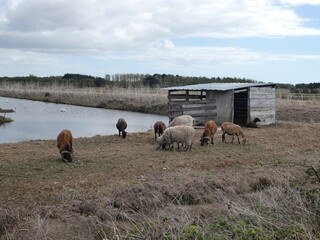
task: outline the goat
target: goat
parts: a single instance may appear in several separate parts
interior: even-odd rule
[[[213,140],[214,134],[215,134],[217,130],[217,126],[215,122],[216,121],[210,120],[205,124],[203,133],[200,140],[201,144],[201,146],[208,145],[208,142],[210,138],[211,140],[211,144],[213,144]]]
[[[239,135],[243,138],[242,139],[244,145],[248,140],[245,136],[243,131],[241,127],[240,126],[233,123],[227,122],[226,122],[221,125],[222,132],[223,130],[222,138],[222,142],[228,143],[226,141],[225,134],[232,135],[232,139],[231,143],[233,143],[234,137],[236,135],[238,139],[238,143],[240,144]]]
[[[162,135],[166,128],[165,122],[164,124],[162,121],[158,121],[154,124],[153,128],[154,126],[155,141],[158,133],[159,138]]]
[[[119,118],[117,124],[116,123],[116,128],[117,128],[119,132],[119,137],[121,132],[122,137],[125,138],[126,138],[127,132],[124,130],[127,128],[127,124],[124,118]]]
[[[72,134],[70,130],[65,129],[64,131],[63,129],[57,137],[57,146],[61,155],[62,159],[62,161],[67,162],[72,162],[72,155],[73,151],[72,142],[73,139]]]
[[[248,125],[247,123],[247,127],[252,128],[258,128],[257,122],[261,122],[262,121],[258,118],[256,118],[252,121],[249,121]]]

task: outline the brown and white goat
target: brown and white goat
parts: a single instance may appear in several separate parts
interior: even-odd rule
[[[127,128],[127,124],[124,118],[119,118],[117,124],[116,123],[116,128],[117,128],[119,132],[119,137],[121,132],[122,137],[125,138],[126,138],[127,132],[124,130]]]
[[[221,125],[222,132],[223,130],[222,138],[222,142],[228,143],[226,141],[225,134],[232,135],[232,138],[231,143],[233,143],[234,137],[235,136],[237,136],[238,140],[239,145],[240,144],[239,135],[240,137],[241,135],[243,144],[245,144],[248,140],[245,136],[245,135],[242,129],[239,125],[233,123],[227,122],[226,122]]]
[[[205,124],[203,133],[200,140],[201,144],[201,146],[208,145],[209,139],[211,139],[211,144],[213,144],[213,140],[214,134],[215,134],[217,130],[217,126],[215,122],[216,121],[210,120]]]
[[[72,162],[72,152],[73,154],[72,141],[73,139],[72,134],[70,130],[65,129],[64,131],[63,129],[57,137],[57,146],[61,155],[62,159],[62,161],[67,162]]]
[[[153,128],[154,126],[155,141],[157,137],[157,133],[159,137],[161,136],[166,128],[165,122],[164,124],[162,121],[158,121],[154,124]]]

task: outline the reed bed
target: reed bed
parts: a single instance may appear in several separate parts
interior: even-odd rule
[[[166,114],[166,106],[167,98],[166,91],[162,89],[140,88],[120,88],[111,86],[104,88],[75,88],[74,86],[68,85],[62,86],[53,84],[49,86],[41,86],[38,84],[0,84],[0,95],[6,97],[10,97],[35,100],[42,101],[77,105],[84,106],[105,108],[132,111],[145,112],[159,114]]]

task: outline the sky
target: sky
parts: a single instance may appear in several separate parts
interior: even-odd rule
[[[75,73],[103,77],[107,74],[126,73],[155,74],[171,74],[184,76],[219,77],[231,77],[251,79],[256,81],[291,84],[320,82],[320,0],[117,0],[0,0],[0,76],[61,76],[67,73]]]

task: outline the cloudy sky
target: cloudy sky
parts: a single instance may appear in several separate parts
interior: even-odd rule
[[[107,74],[122,73],[163,73],[187,76],[230,77],[247,78],[265,82],[288,83],[301,83],[320,82],[320,0],[117,0],[0,0],[0,76],[54,76],[69,73],[77,73],[103,77]]]

